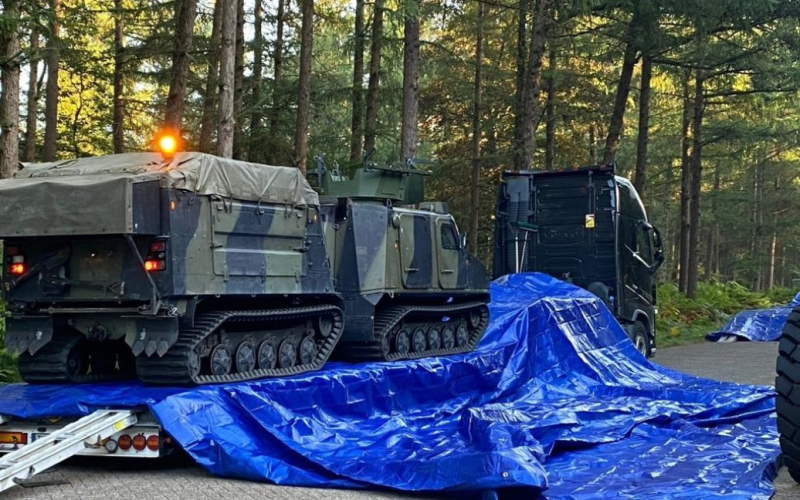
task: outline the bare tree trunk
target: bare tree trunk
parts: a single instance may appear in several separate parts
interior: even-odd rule
[[[777,213],[773,217],[773,229],[770,249],[769,272],[768,274],[767,289],[772,290],[775,284],[775,279],[776,257],[778,242],[777,227]]]
[[[682,77],[683,99],[682,133],[681,174],[680,215],[680,250],[679,273],[679,289],[682,293],[687,291],[688,274],[690,227],[689,222],[691,178],[691,160],[690,156],[691,144],[690,132],[692,113],[690,94],[690,78],[691,74],[690,70],[685,70]]]
[[[401,157],[403,161],[416,158],[418,135],[419,76],[420,70],[420,47],[419,4],[418,0],[406,0],[406,11],[404,35],[403,97],[401,136]]]
[[[44,160],[48,162],[55,161],[58,148],[58,126],[59,78],[60,44],[58,39],[60,27],[58,17],[60,6],[60,0],[48,0],[51,12],[50,23],[50,32],[47,42],[47,80],[45,102]]]
[[[179,0],[175,6],[175,34],[172,63],[172,76],[167,100],[164,127],[180,134],[184,110],[190,65],[190,58],[189,54],[191,50],[197,9],[197,0]]]
[[[545,168],[549,170],[553,170],[555,166],[555,140],[556,118],[556,101],[557,103],[556,89],[557,52],[552,42],[549,52],[549,70],[550,74],[547,83],[547,92],[548,94],[546,108],[546,137],[545,160]]]
[[[611,118],[602,163],[607,164],[613,162],[618,148],[622,131],[627,102],[630,91],[633,74],[637,58],[637,49],[633,42],[628,41],[624,55],[622,71],[619,80],[615,102]]]
[[[705,273],[704,278],[707,282],[711,280],[714,268],[715,247],[718,236],[718,228],[716,224],[709,224],[707,235],[707,239],[705,265]],[[716,221],[717,209],[717,198],[720,186],[720,170],[718,165],[714,166],[714,178],[713,189],[711,193],[711,217]]]
[[[365,10],[364,0],[356,0],[355,25],[355,32],[353,82],[352,113],[350,159],[354,162],[358,161],[361,157],[363,152],[363,137],[364,133],[363,114],[363,90],[364,68],[365,35],[364,8]]]
[[[699,69],[696,75],[693,128],[692,161],[690,223],[689,258],[687,280],[687,296],[692,299],[696,298],[698,279],[700,230],[700,200],[702,180],[702,129],[705,106],[704,93],[704,77]]]
[[[28,162],[32,162],[36,160],[37,142],[38,108],[39,98],[38,75],[40,36],[39,32],[35,27],[31,29],[30,42],[30,55],[29,76],[27,96],[27,110],[25,140],[25,147],[23,155],[23,161]]]
[[[541,77],[547,33],[551,21],[550,0],[535,0],[536,4],[531,34],[530,46],[527,60],[522,112],[521,129],[515,133],[517,140],[516,149],[518,157],[514,162],[520,170],[529,170],[532,165],[533,156],[536,148],[535,136],[541,119],[542,112],[540,103],[541,91]]]
[[[313,0],[301,0],[302,17],[300,63],[299,89],[297,105],[297,115],[295,133],[295,150],[294,154],[295,164],[305,176],[307,169],[308,141],[308,130],[310,107],[310,89],[312,66],[314,7]]]
[[[649,136],[650,103],[651,95],[652,59],[648,56],[644,56],[642,61],[639,109],[639,127],[637,145],[637,151],[636,168],[634,182],[634,186],[638,192],[641,198],[645,198],[646,175],[647,163],[647,153]]]
[[[222,16],[221,11],[224,0],[216,0],[213,17],[213,23],[211,39],[211,48],[208,60],[208,70],[206,78],[203,105],[203,111],[201,121],[201,127],[198,148],[200,151],[209,152],[213,150],[211,146],[214,128],[214,119],[219,89],[218,84],[219,73],[221,32]]]
[[[261,131],[263,115],[262,110],[262,92],[264,45],[263,28],[263,7],[262,0],[255,0],[254,15],[254,31],[253,50],[254,54],[252,84],[252,105],[250,125],[250,142],[248,154],[249,161],[263,161],[261,154]]]
[[[267,163],[276,163],[277,136],[280,124],[281,92],[283,60],[284,29],[285,23],[285,3],[289,0],[278,0],[278,8],[276,22],[276,36],[273,57],[273,77],[272,108],[271,112],[268,139],[269,148],[266,157]]]
[[[217,156],[231,158],[233,154],[233,143],[235,119],[234,114],[235,52],[235,45],[237,14],[237,3],[233,1],[223,1],[222,12],[221,39],[219,87],[219,113],[217,151]]]
[[[475,51],[475,70],[472,127],[472,157],[471,190],[470,220],[469,233],[469,250],[471,254],[477,255],[478,247],[479,218],[480,214],[480,189],[481,161],[481,124],[482,102],[482,74],[483,56],[484,4],[479,2],[477,6],[476,46]]]
[[[519,0],[518,7],[518,27],[516,65],[515,121],[514,126],[514,163],[515,169],[521,169],[523,154],[522,148],[524,147],[522,133],[525,123],[525,99],[527,84],[526,74],[528,49],[527,40],[527,26],[531,0]]]
[[[114,94],[113,107],[113,118],[112,129],[114,152],[119,155],[124,152],[124,82],[124,30],[123,9],[123,0],[114,0],[115,10],[114,19],[115,19],[114,42],[114,71],[113,90]]]
[[[4,10],[3,14],[6,25],[0,37],[0,50],[2,50],[2,64],[0,64],[2,91],[0,95],[0,147],[0,179],[10,178],[17,170],[19,163],[19,110],[20,88],[20,43],[18,33],[18,25],[20,16],[18,0],[5,0],[3,4]]]
[[[369,79],[367,95],[366,118],[365,138],[364,149],[370,151],[375,148],[378,121],[378,117],[380,106],[380,98],[379,94],[381,66],[381,55],[383,43],[383,32],[384,0],[375,0],[373,16],[371,49],[370,50],[370,58]]]
[[[236,159],[243,159],[244,147],[244,129],[243,131],[244,119],[243,113],[244,107],[244,96],[245,92],[244,83],[244,53],[245,49],[244,30],[244,0],[237,0],[237,14],[236,35],[235,58],[234,97],[234,148],[233,157]]]
[[[589,164],[593,166],[597,164],[597,148],[596,127],[594,124],[590,124],[589,129]]]

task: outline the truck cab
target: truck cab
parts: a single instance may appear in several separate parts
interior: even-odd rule
[[[614,164],[567,171],[514,171],[504,173],[497,204],[494,277],[521,272],[542,272],[584,288],[600,297],[621,323],[640,352],[649,357],[656,352],[655,317],[657,310],[656,281],[654,275],[665,259],[659,231],[649,221],[641,199],[631,182],[615,174]]]

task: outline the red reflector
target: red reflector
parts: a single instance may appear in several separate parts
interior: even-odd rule
[[[166,269],[166,261],[150,260],[145,261],[145,269],[149,272],[162,271]]]
[[[166,250],[166,242],[162,241],[156,241],[151,244],[150,249],[151,252],[165,252]]]
[[[138,435],[132,438],[132,440],[133,448],[138,451],[143,451],[147,445],[147,443],[146,438],[142,435]]]
[[[147,448],[152,451],[158,451],[158,450],[160,446],[160,440],[159,436],[155,435],[152,435],[147,438]]]
[[[132,446],[132,437],[126,434],[121,436],[120,436],[118,440],[118,444],[119,448],[125,451],[129,450]]]
[[[26,265],[23,263],[20,263],[16,264],[12,264],[10,268],[10,273],[14,275],[21,275],[25,274],[26,270]]]
[[[28,437],[26,433],[18,432],[0,432],[0,444],[15,444],[28,445]]]
[[[11,256],[15,256],[19,254],[19,249],[16,247],[6,247],[5,250],[6,255]]]

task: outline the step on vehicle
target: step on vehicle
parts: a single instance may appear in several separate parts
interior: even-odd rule
[[[411,162],[400,167],[377,165],[366,160],[351,178],[337,166],[328,170],[323,159],[318,158],[315,175],[322,194],[320,202],[326,243],[331,252],[336,291],[342,295],[347,327],[337,352],[339,357],[352,360],[399,360],[465,353],[475,348],[486,330],[489,320],[489,279],[485,267],[466,250],[466,238],[460,234],[445,202],[424,202],[424,173]]]
[[[9,352],[19,353],[19,369],[25,381],[34,383],[93,382],[135,377],[149,384],[198,385],[296,374],[321,368],[344,333],[344,316],[333,283],[318,195],[297,169],[252,164],[196,153],[161,154],[141,153],[26,165],[13,179],[0,181],[0,239],[4,240],[2,285],[10,314],[7,320],[6,342]]]

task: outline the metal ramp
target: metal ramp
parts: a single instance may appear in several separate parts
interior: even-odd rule
[[[0,458],[0,492],[5,491],[43,471],[77,454],[88,447],[102,446],[104,440],[137,423],[137,414],[129,410],[100,410],[78,420],[52,433]]]

